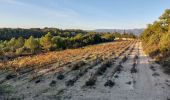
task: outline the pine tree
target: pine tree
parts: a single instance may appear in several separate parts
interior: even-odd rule
[[[48,51],[50,51],[50,49],[51,49],[53,45],[52,38],[53,37],[49,31],[44,37],[41,37],[40,42],[40,44],[44,47],[42,48]]]
[[[164,13],[163,13],[161,17],[160,15],[160,19],[159,17],[161,23],[162,23],[163,28],[167,31],[170,25],[170,9],[166,9]]]
[[[16,41],[16,45],[15,43],[16,48],[20,48],[24,46],[24,43],[25,41],[23,37],[19,37]]]
[[[15,47],[16,49],[15,45],[17,40],[14,38],[13,38],[7,43],[9,44],[7,44],[9,48],[11,51],[15,51]]]
[[[24,46],[25,44],[25,47],[31,50],[31,53],[35,53],[35,50],[38,49],[39,45],[38,41],[33,38],[35,37],[31,36],[30,37],[30,38],[26,40]]]

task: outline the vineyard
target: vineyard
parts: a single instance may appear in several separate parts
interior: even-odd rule
[[[128,97],[128,100],[132,100],[135,98],[149,98],[156,100],[163,100],[168,97],[169,92],[167,87],[165,88],[165,84],[161,85],[156,81],[146,84],[150,79],[155,80],[162,80],[161,83],[165,79],[167,85],[169,81],[167,77],[162,77],[163,73],[157,73],[158,69],[158,65],[154,63],[146,63],[148,59],[143,55],[142,50],[141,43],[137,40],[129,40],[127,41],[118,41],[88,46],[82,48],[51,52],[30,56],[17,58],[12,60],[1,62],[0,81],[1,84],[0,89],[1,94],[0,98],[5,99],[24,99],[28,100],[32,99],[37,100],[74,100],[95,99],[107,100],[113,98],[124,100]],[[155,88],[160,90],[158,93],[155,93],[156,89],[149,86],[154,83],[159,85]],[[154,71],[149,73],[154,75],[148,75],[148,71]],[[150,69],[145,66],[152,66]],[[142,68],[148,69],[146,70]]]

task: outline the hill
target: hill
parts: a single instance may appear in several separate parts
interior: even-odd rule
[[[144,30],[144,28],[140,28],[142,29],[99,29],[93,30],[91,31],[98,32],[109,32],[114,33],[112,32],[124,33],[125,32],[130,33],[134,33],[134,34],[139,36]]]

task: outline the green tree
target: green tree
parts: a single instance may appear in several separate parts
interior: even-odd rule
[[[22,47],[17,49],[16,48],[16,53],[17,55],[21,55],[24,51],[24,47]]]
[[[65,44],[62,37],[56,36],[52,38],[52,42],[53,46],[55,49],[59,49],[63,48],[64,44]]]
[[[18,48],[20,48],[24,46],[25,41],[23,37],[19,37],[16,41],[15,47]]]
[[[31,50],[31,53],[35,53],[36,49],[38,49],[39,45],[38,41],[33,38],[35,37],[31,36],[30,37],[30,38],[26,40],[24,46],[25,44],[25,47]]]
[[[102,38],[103,38],[107,41],[113,41],[115,38],[114,34],[106,33],[103,35],[102,34]]]
[[[9,44],[7,44],[10,49],[10,50],[14,52],[16,47],[15,46],[17,40],[14,38],[13,38],[7,43]]]
[[[53,46],[54,45],[52,39],[53,37],[49,31],[45,36],[40,38],[40,44],[44,47],[42,48],[48,51],[50,51],[50,50]]]
[[[161,51],[161,52],[166,53],[164,52],[169,52],[170,50],[170,34],[166,33],[168,34],[163,35],[160,40],[159,47]]]
[[[2,48],[0,46],[0,55],[1,57],[4,53]]]
[[[163,12],[162,16],[159,17],[161,18],[159,18],[162,25],[166,32],[168,30],[170,23],[170,9],[166,9],[164,13]]]

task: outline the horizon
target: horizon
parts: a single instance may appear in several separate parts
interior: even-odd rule
[[[81,30],[88,31],[101,30],[131,30],[140,29],[138,30],[142,29],[146,29],[144,28],[126,28],[128,29],[121,28],[123,29],[119,28],[114,28],[116,29],[113,28],[111,29],[107,28],[109,29],[104,28],[92,29],[80,29],[76,28],[78,29],[74,28],[67,28],[69,29],[65,28],[51,27],[41,27],[43,28],[38,27],[34,27],[30,28],[32,27],[27,28],[21,27],[0,27],[0,29],[41,29],[50,28],[48,29],[53,28],[63,30]]]
[[[170,6],[167,2],[169,1],[167,0],[149,0],[151,1],[143,0],[129,0],[125,1],[121,0],[120,1],[104,0],[100,1],[96,0],[91,1],[89,0],[84,1],[70,0],[53,0],[49,1],[43,0],[36,0],[38,1],[32,0],[0,0],[0,19],[4,19],[0,21],[0,28],[27,28],[25,29],[34,28],[43,28],[47,27],[51,28],[68,29],[94,30],[97,29],[126,29],[124,30],[131,29],[141,29],[146,28],[147,24],[153,23],[154,21],[158,19],[160,15],[165,11],[163,10],[170,8]]]

